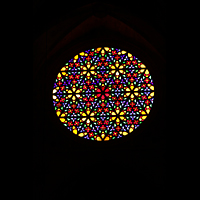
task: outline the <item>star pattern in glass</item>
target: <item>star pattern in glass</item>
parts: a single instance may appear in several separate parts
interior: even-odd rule
[[[140,126],[150,113],[153,105],[155,92],[154,91],[154,85],[152,77],[146,66],[137,58],[124,50],[106,47],[93,49],[78,54],[63,67],[58,74],[54,84],[52,96],[56,114],[63,125],[76,135],[85,139],[96,141],[108,141],[126,136],[131,133]]]

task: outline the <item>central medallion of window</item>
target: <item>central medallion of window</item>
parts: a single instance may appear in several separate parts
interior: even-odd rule
[[[154,83],[149,71],[145,65],[137,58],[130,53],[120,49],[106,47],[102,48],[97,48],[82,52],[77,55],[63,66],[58,74],[54,84],[53,93],[53,104],[57,115],[63,125],[74,134],[85,139],[96,141],[108,141],[126,136],[131,133],[140,126],[150,113],[154,100]]]

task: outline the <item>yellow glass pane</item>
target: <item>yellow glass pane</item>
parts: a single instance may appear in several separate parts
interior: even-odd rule
[[[133,132],[134,130],[135,129],[131,128],[129,129],[129,133]]]
[[[59,73],[58,76],[58,78],[61,78],[61,73]]]
[[[91,65],[89,62],[87,65],[88,70],[89,68],[90,70]]]
[[[93,121],[97,121],[96,118],[93,117],[89,118]]]
[[[79,56],[77,55],[73,58],[76,60],[77,60]]]
[[[53,95],[53,98],[54,100],[57,99],[57,96]]]
[[[135,88],[134,92],[135,91],[139,91],[140,88]]]
[[[87,116],[86,113],[82,113],[81,112],[82,116]]]
[[[73,93],[74,92],[76,91],[76,87],[74,86],[72,89]]]
[[[148,68],[145,73],[146,75],[150,74]]]
[[[146,68],[147,67],[143,64],[139,66],[142,68]]]
[[[76,128],[74,130],[73,128],[73,132],[76,136],[78,132]]]
[[[132,93],[127,93],[123,96],[127,97]]]
[[[86,71],[81,71],[81,76],[86,74],[88,72]],[[83,68],[83,70],[84,70],[84,69]]]
[[[119,70],[120,73],[125,74],[124,70]]]
[[[116,122],[119,123],[120,121],[119,117],[118,119],[117,117]]]
[[[101,141],[103,140],[99,137],[97,137],[97,141]]]
[[[72,95],[69,95],[65,98],[67,99],[72,97]]]
[[[90,110],[88,108],[86,112],[87,114],[88,116],[90,114]]]
[[[126,88],[126,91],[129,92],[131,90],[128,88]]]
[[[107,136],[104,140],[105,141],[109,141],[111,139]]]
[[[105,54],[105,50],[103,48],[101,52],[103,54]]]
[[[112,70],[109,74],[114,74],[116,70]]]
[[[150,86],[150,89],[153,90],[154,90],[154,86]]]
[[[125,115],[125,111],[123,111],[119,114],[121,115]]]
[[[108,51],[109,51],[109,48],[108,47],[104,47],[105,50]]]
[[[120,111],[119,106],[116,110],[116,112],[118,115]]]
[[[103,134],[105,133],[101,134],[101,136],[104,140],[105,137],[105,134]]]
[[[132,85],[130,87],[132,91],[134,89],[134,85]]]
[[[112,117],[113,122],[116,118],[117,117]]]
[[[123,134],[123,132],[121,131],[118,133]]]
[[[149,108],[148,106],[146,111],[148,115],[150,112],[150,107]]]
[[[139,96],[139,93],[137,92],[133,93],[137,96]]]
[[[93,112],[89,115],[92,116],[96,115],[95,114],[95,112]]]
[[[150,95],[152,97],[154,97],[154,93],[155,94],[153,91]]]
[[[82,118],[82,122],[86,120],[88,118]]]
[[[119,66],[119,61],[116,61],[116,64],[115,64],[118,69]]]
[[[151,110],[150,108],[146,108],[148,109],[146,110],[147,114],[149,114]]]
[[[120,119],[123,120],[126,118],[122,116],[121,115]]]
[[[58,117],[60,116],[61,112],[59,111],[56,112],[56,113]]]
[[[109,68],[114,69],[115,69],[117,68],[113,65]]]
[[[64,112],[61,116],[61,117],[65,117],[65,113]]]
[[[62,72],[62,75],[66,76],[67,73],[66,72]]]
[[[146,119],[148,117],[146,116],[141,116],[143,117],[138,120],[141,121],[142,121]]]
[[[93,71],[89,72],[94,75],[97,75],[97,72]]]
[[[66,67],[64,67],[60,70],[62,71],[66,71]]]
[[[141,73],[142,73],[146,70],[144,69],[142,69],[138,72]]]
[[[85,54],[86,53],[82,52],[78,55],[84,56]]]
[[[143,116],[142,118],[144,121],[147,117],[148,116]]]
[[[119,68],[119,69],[123,69],[124,67],[122,64]]]
[[[87,68],[85,66],[81,69],[86,70],[87,70]],[[86,74],[87,72],[82,71],[84,72],[81,73]]]
[[[62,122],[65,122],[65,118],[60,118],[61,123]]]
[[[116,115],[116,113],[114,112],[112,112],[112,115]]]
[[[69,93],[73,93],[70,89],[68,92]],[[66,91],[67,91],[67,90],[66,89]]]
[[[130,98],[133,99],[134,99],[134,95],[132,93]]]
[[[126,51],[122,51],[122,54],[126,54],[127,52]]]
[[[83,137],[84,135],[84,133],[81,133],[77,136]]]
[[[75,101],[76,99],[75,95],[74,97],[73,95],[72,100]]]
[[[90,72],[87,73],[87,78],[90,79]]]
[[[129,134],[130,133],[134,131],[134,124],[132,124],[129,130]]]
[[[145,111],[141,111],[139,112],[143,115],[146,115],[146,112]]]
[[[128,56],[129,58],[133,56],[132,54],[128,53]]]
[[[124,137],[125,136],[129,134],[127,132],[123,132]]]
[[[56,99],[56,102],[59,102],[59,99]]]
[[[89,124],[90,124],[90,119],[87,119],[86,123]]]
[[[150,98],[154,97],[154,92],[152,92],[148,98],[148,99],[152,99]]]

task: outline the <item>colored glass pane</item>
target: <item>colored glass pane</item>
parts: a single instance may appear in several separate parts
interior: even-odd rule
[[[53,103],[57,115],[62,123],[74,134],[85,139],[100,141],[108,141],[126,136],[138,128],[151,112],[154,100],[154,83],[149,70],[140,60],[131,54],[123,50],[106,47],[101,47],[83,52],[81,52],[63,66],[57,76],[54,85],[52,93]]]

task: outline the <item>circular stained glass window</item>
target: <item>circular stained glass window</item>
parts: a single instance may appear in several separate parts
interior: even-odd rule
[[[105,47],[93,49],[80,53],[66,63],[60,70],[55,81],[52,96],[56,114],[63,125],[74,134],[85,139],[96,141],[108,141],[126,136],[130,134],[140,126],[150,113],[154,102],[154,85],[152,77],[148,69],[140,60],[130,53],[120,49]]]

